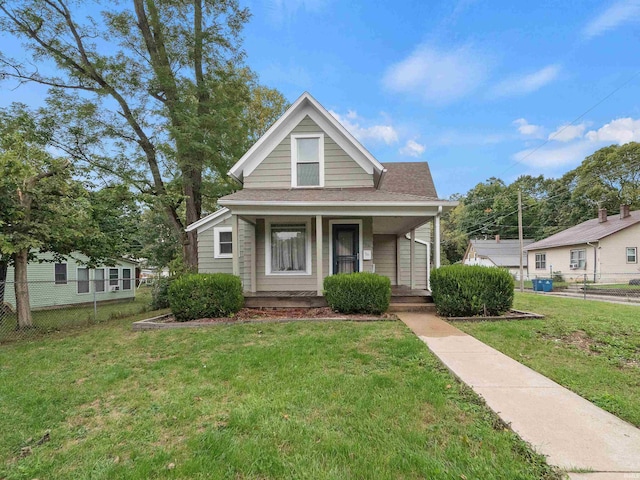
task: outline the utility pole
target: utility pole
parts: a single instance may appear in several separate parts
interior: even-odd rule
[[[523,264],[523,250],[524,246],[523,237],[522,212],[522,193],[520,188],[518,191],[518,223],[519,243],[520,247],[519,250],[520,254],[519,261],[520,259],[519,268],[520,292],[524,292]]]

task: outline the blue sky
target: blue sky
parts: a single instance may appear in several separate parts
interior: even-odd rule
[[[586,156],[605,145],[640,140],[640,36],[640,0],[625,0],[609,2],[584,0],[528,1],[445,0],[441,1],[241,0],[254,14],[244,33],[248,64],[258,73],[263,83],[279,89],[291,102],[307,90],[327,108],[381,161],[429,161],[440,197],[463,192],[494,175],[509,182],[522,174],[558,176],[578,165]],[[0,89],[0,106],[16,100],[35,106],[43,102],[43,89],[27,85],[15,90]],[[615,91],[620,89],[573,124],[566,125]],[[14,42],[5,42],[5,49],[18,47]]]
[[[640,0],[611,2],[579,0],[547,1],[414,1],[252,0],[247,4],[254,15],[244,34],[249,63],[264,83],[280,89],[292,102],[305,89],[333,112],[380,161],[428,160],[441,196],[464,191],[494,175],[510,182],[520,174],[558,176],[578,165],[585,157],[604,145],[640,140],[640,50],[639,46]],[[572,125],[560,130],[623,84],[621,89]],[[546,141],[546,145],[530,153]]]

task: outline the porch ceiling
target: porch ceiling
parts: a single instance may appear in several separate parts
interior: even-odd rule
[[[416,228],[430,221],[432,217],[396,217],[390,216],[388,217],[373,217],[373,234],[392,234],[401,235],[409,232],[412,228]]]

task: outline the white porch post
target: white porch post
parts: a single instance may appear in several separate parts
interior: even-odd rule
[[[322,223],[323,217],[317,214],[316,219],[316,261],[317,289],[317,295],[320,296],[323,294],[323,228]]]
[[[254,293],[257,291],[257,269],[256,246],[256,225],[254,225],[249,227],[252,235],[250,252],[251,258],[251,270],[250,274],[251,282],[251,286],[250,291]]]
[[[400,286],[402,283],[401,260],[402,256],[402,242],[401,240],[403,237],[397,234],[396,239],[396,285]]]
[[[231,218],[232,228],[232,271],[233,275],[240,276],[239,261],[239,241],[238,243],[239,235],[239,222],[237,214],[232,214]]]
[[[415,233],[415,229],[412,229],[410,233],[410,288],[415,290]]]
[[[442,210],[442,207],[439,207],[438,212],[434,218],[434,267],[436,268],[440,267],[441,261],[441,249],[440,226],[440,218]]]

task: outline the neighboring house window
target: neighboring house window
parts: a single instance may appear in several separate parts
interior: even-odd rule
[[[105,273],[104,269],[96,269],[94,272],[94,291],[97,292],[104,292],[105,290]]]
[[[538,269],[546,269],[546,253],[536,253],[535,256],[535,268]]]
[[[637,247],[627,247],[626,250],[627,263],[637,263]]]
[[[90,292],[89,268],[77,268],[77,294],[85,294]]]
[[[291,135],[292,183],[292,187],[320,187],[324,186],[324,134]]]
[[[56,285],[61,284],[67,284],[67,263],[54,263],[54,276]]]
[[[304,223],[302,224],[269,224],[267,228],[266,256],[267,258],[267,274],[310,274],[310,260],[311,254],[310,231],[310,223]]]
[[[119,283],[119,273],[117,268],[110,268],[109,271],[109,286],[112,287],[118,287]]]
[[[214,227],[214,258],[231,258],[233,253],[232,234],[232,227]]]
[[[570,269],[586,269],[586,249],[575,249],[570,251]]]
[[[129,268],[123,268],[122,271],[122,290],[131,290],[131,269]]]

